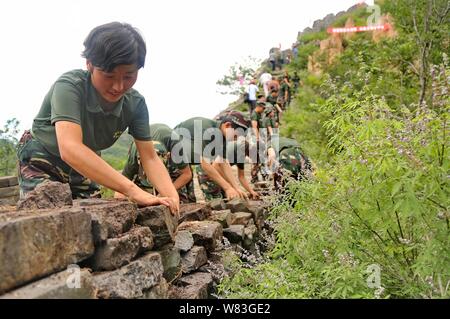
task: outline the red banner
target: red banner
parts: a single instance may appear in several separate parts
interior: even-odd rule
[[[328,28],[327,31],[329,33],[342,33],[361,32],[374,31],[379,30],[386,31],[390,29],[390,25],[391,24],[387,23],[383,25],[365,26],[358,26],[345,28]]]

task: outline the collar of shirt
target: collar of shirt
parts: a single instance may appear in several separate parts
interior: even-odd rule
[[[87,110],[92,113],[97,113],[101,112],[106,115],[110,114],[116,117],[120,117],[122,110],[124,100],[124,96],[122,96],[115,106],[112,111],[108,112],[107,112],[101,107],[97,91],[96,90],[92,85],[90,75],[89,75],[86,83],[87,97]]]

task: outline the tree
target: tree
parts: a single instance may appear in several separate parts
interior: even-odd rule
[[[449,43],[448,36],[450,29],[449,23],[450,1],[446,0],[398,0],[396,1],[387,1],[384,5],[384,9],[392,13],[396,20],[396,25],[405,31],[411,34],[418,48],[418,70],[415,71],[419,77],[420,84],[419,105],[425,101],[427,90],[429,86],[430,64],[438,64],[443,61],[437,60],[442,57],[441,52],[448,52]]]
[[[244,84],[256,76],[256,68],[262,63],[255,58],[249,56],[243,64],[236,63],[229,68],[229,73],[215,83],[220,86],[219,93],[223,94],[238,95],[244,93]]]
[[[5,176],[14,174],[14,170],[16,165],[17,160],[16,155],[16,147],[18,142],[17,138],[19,121],[15,118],[8,120],[2,129],[0,129],[0,159],[1,157],[0,166],[0,175]]]

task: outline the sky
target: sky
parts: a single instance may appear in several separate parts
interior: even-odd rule
[[[57,78],[63,73],[73,69],[85,69],[85,61],[81,56],[84,39],[94,27],[112,21],[127,22],[140,30],[147,43],[147,57],[145,67],[140,70],[138,80],[134,87],[146,98],[150,116],[150,123],[164,123],[172,127],[182,121],[195,116],[212,117],[228,106],[236,97],[218,93],[217,80],[227,73],[230,66],[242,63],[250,56],[262,60],[267,58],[270,48],[281,45],[282,49],[290,48],[298,33],[318,19],[322,19],[329,13],[336,13],[362,1],[352,0],[279,0],[275,1],[259,0],[169,0],[159,1],[129,0],[125,1],[109,0],[13,0],[0,2],[0,30],[1,34],[0,59],[2,63],[0,81],[2,96],[0,104],[0,127],[13,117],[19,120],[21,130],[30,128],[44,97]]]

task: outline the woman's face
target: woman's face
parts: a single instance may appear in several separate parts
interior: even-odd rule
[[[99,68],[95,67],[89,62],[87,62],[88,69],[91,73],[91,80],[94,87],[98,93],[106,102],[113,103],[119,101],[124,94],[134,85],[137,80],[138,70],[137,66],[133,64],[129,65],[119,65],[110,72],[103,71]]]

